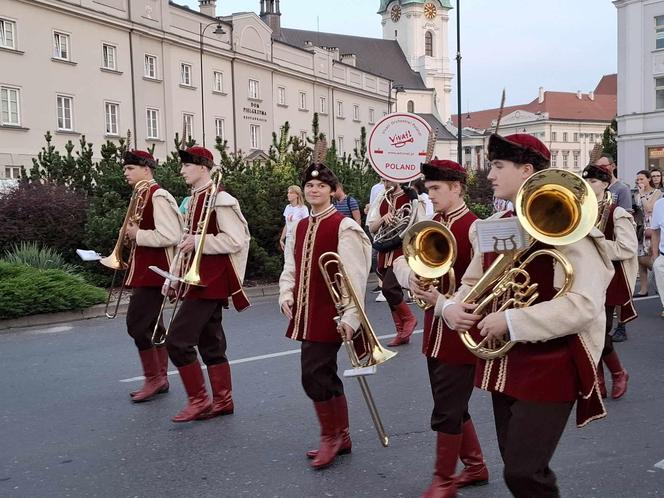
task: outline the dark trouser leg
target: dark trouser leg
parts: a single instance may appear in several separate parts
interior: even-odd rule
[[[612,329],[613,321],[614,306],[605,305],[606,318],[605,337],[605,343],[604,348],[602,352],[602,357],[606,356],[614,351],[612,337],[610,333]]]
[[[326,343],[306,341],[302,341],[301,346],[301,378],[303,387],[305,392],[310,399],[315,402],[326,401],[344,394],[343,384],[337,373],[337,354],[341,345],[340,343]]]
[[[382,280],[382,292],[391,310],[395,310],[404,299],[403,291],[401,286],[397,280],[392,268],[393,267],[388,267],[381,272],[380,276]]]
[[[205,325],[199,338],[198,349],[204,363],[209,366],[224,363],[228,361],[226,355],[227,343],[222,324],[222,319],[223,307],[222,303],[217,301],[216,306],[212,312],[208,321]]]
[[[184,300],[181,304],[177,314],[174,318],[167,339],[167,346],[170,358],[177,367],[188,365],[197,360],[196,346],[199,346],[202,336],[205,335],[205,354],[201,351],[204,360],[214,358],[225,358],[224,354],[213,356],[215,350],[213,336],[216,330],[222,330],[217,322],[216,329],[213,320],[221,320],[221,302],[213,300]]]
[[[157,318],[163,299],[160,288],[152,287],[147,287],[143,288],[134,288],[130,299],[126,317],[126,322],[128,334],[132,337],[139,351],[143,351],[153,347],[152,341],[152,337]],[[163,321],[160,319],[160,325],[163,329]]]
[[[432,430],[449,434],[460,434],[462,430],[462,423],[469,419],[468,410],[468,404],[474,385],[474,365],[452,365],[433,358],[427,358],[427,363],[434,405],[431,417],[431,426]]]
[[[556,498],[560,496],[556,482],[556,477],[549,465],[564,429],[574,403],[538,403],[518,400],[500,393],[492,393],[494,415],[499,446],[504,463],[504,476],[507,486],[516,498]]]

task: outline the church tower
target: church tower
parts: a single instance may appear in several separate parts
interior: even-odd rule
[[[280,7],[280,0],[261,0],[260,18],[272,29],[274,38],[281,38],[281,27],[280,20],[281,16]]]
[[[381,0],[379,13],[382,17],[383,39],[396,40],[399,44],[413,70],[420,73],[426,86],[435,89],[435,107],[438,115],[444,123],[450,118],[450,97],[453,75],[450,71],[448,31],[449,12],[452,8],[449,0]]]

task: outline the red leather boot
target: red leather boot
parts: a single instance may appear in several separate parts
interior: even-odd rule
[[[455,477],[457,488],[469,486],[476,486],[488,484],[489,476],[488,470],[483,459],[481,447],[473,424],[471,418],[463,424],[462,431],[462,440],[459,455],[460,459],[464,465],[464,469]]]
[[[321,428],[320,442],[318,452],[311,464],[313,468],[318,470],[327,467],[332,464],[341,447],[343,441],[338,426],[336,405],[337,401],[333,398],[326,401],[314,403],[315,408]]]
[[[352,449],[352,442],[350,437],[347,402],[345,395],[342,395],[333,399],[336,403],[336,411],[338,419],[338,425],[340,432],[341,430],[342,443],[337,455],[342,455],[351,453]],[[307,451],[306,456],[311,459],[315,458],[318,454],[318,449]]]
[[[211,408],[211,404],[206,391],[205,382],[199,362],[196,360],[190,364],[182,367],[178,367],[183,384],[188,397],[188,405],[170,420],[174,422],[187,422],[197,419]]]
[[[454,475],[456,464],[462,441],[463,434],[455,434],[455,435],[437,432],[437,437],[436,458],[434,476],[431,485],[420,498],[452,498],[457,496],[457,487]]]
[[[602,399],[607,399],[607,393],[605,381],[604,370],[604,365],[601,359],[597,370],[598,384],[599,389]]]
[[[158,355],[155,347],[150,349],[139,351],[139,355],[141,362],[145,378],[144,384],[142,388],[136,391],[131,392],[132,401],[137,403],[147,401],[151,399],[158,394],[167,392],[169,388],[168,382],[161,372]]]
[[[393,347],[408,344],[411,336],[417,324],[417,319],[408,306],[403,300],[395,309],[393,313],[396,313],[400,319],[402,328],[401,333],[398,332],[396,337],[387,345]]]
[[[207,370],[209,376],[213,397],[212,405],[211,409],[198,418],[205,419],[234,413],[234,405],[232,397],[232,388],[230,367],[228,361],[224,363],[208,366]]]
[[[619,358],[616,352],[614,351],[601,358],[607,366],[612,376],[612,393],[611,397],[614,399],[618,399],[626,393],[627,388],[627,384],[629,377],[626,371],[622,366]]]

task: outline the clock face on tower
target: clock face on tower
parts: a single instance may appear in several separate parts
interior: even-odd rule
[[[436,6],[432,3],[426,3],[424,7],[424,14],[426,18],[426,19],[431,20],[436,17],[437,11]]]
[[[391,9],[391,18],[394,23],[398,22],[401,16],[401,7],[398,5],[394,5]]]

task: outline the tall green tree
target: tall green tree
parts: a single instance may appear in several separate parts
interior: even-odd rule
[[[609,126],[607,126],[603,133],[602,140],[602,144],[603,152],[609,154],[617,161],[617,135],[618,137],[617,121],[615,117],[611,122]]]

